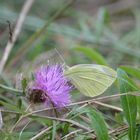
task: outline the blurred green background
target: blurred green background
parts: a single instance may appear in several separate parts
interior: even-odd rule
[[[3,72],[0,78],[0,82],[5,85],[15,88],[16,78],[20,72],[26,74],[32,71],[40,65],[50,63],[65,63],[70,66],[82,63],[95,63],[109,66],[115,69],[120,66],[125,65],[130,65],[128,66],[139,68],[140,62],[140,4],[139,0],[35,0],[25,20],[20,34],[11,52]],[[9,39],[9,27],[7,21],[10,21],[11,30],[14,30],[15,25],[25,1],[23,0],[1,0],[0,3],[0,59],[1,59],[6,45]],[[112,119],[116,114],[108,108],[103,107],[99,109],[103,112],[110,124]],[[0,96],[2,100],[12,99],[18,104],[17,98],[12,95],[6,94],[5,91],[1,90],[2,94]],[[108,96],[119,92],[116,87],[116,86],[111,86],[113,87],[107,91]],[[81,100],[84,97],[80,94],[72,94],[75,101]],[[115,101],[107,101],[111,104],[120,106],[120,102],[116,99]],[[139,85],[139,81],[135,80]],[[13,102],[8,100],[10,103]]]
[[[139,11],[140,3],[136,0],[97,0],[58,0],[60,1],[52,0],[41,0],[39,1],[35,0],[25,20],[20,34],[11,52],[7,62],[0,80],[3,84],[12,86],[16,86],[16,80],[20,73],[27,75],[34,71],[40,65],[50,63],[65,63],[70,66],[77,64],[84,63],[95,63],[100,64],[107,65],[115,69],[120,66],[125,65],[129,65],[132,67],[139,67],[140,53],[140,9]],[[0,1],[0,57],[2,57],[6,45],[9,39],[9,27],[7,21],[10,21],[10,25],[12,30],[14,30],[15,25],[25,1],[19,0],[10,1],[6,0],[7,1]],[[111,89],[111,92],[107,91],[108,95],[113,94],[118,92],[116,87]],[[79,94],[78,97],[74,96],[75,100],[79,99]]]
[[[47,56],[47,51],[56,48],[60,53],[63,57],[68,65],[71,65],[79,63],[97,63],[110,65],[110,66],[115,68],[119,65],[131,65],[135,66],[139,65],[140,51],[140,17],[139,2],[136,0],[92,0],[72,0],[74,1],[66,0],[40,0],[38,1],[36,0],[33,4],[24,23],[22,30],[18,39],[14,47],[13,48],[5,68],[5,73],[12,74],[29,65],[43,53],[46,58],[44,59],[49,59],[50,55]],[[5,47],[8,40],[9,32],[8,25],[6,21],[9,20],[11,24],[11,28],[13,29],[22,7],[25,1],[19,0],[8,0],[4,1],[0,1],[0,57],[2,56]],[[28,42],[29,39],[48,22],[51,22],[36,39],[32,39],[32,41]],[[58,12],[58,16],[51,21],[49,20]],[[63,12],[59,13],[62,8],[64,8]],[[66,6],[68,2],[70,4]]]

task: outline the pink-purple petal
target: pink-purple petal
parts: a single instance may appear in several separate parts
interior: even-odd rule
[[[33,88],[43,90],[46,95],[45,105],[46,103],[46,105],[51,104],[51,103],[57,107],[61,108],[66,106],[67,105],[71,102],[71,98],[70,94],[69,94],[72,89],[72,85],[71,87],[68,83],[68,81],[65,77],[63,72],[63,68],[59,65],[53,65],[51,66],[46,66],[42,67],[36,71],[35,76],[34,84]]]

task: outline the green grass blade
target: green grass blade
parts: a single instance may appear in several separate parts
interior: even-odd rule
[[[129,129],[128,134],[130,140],[135,140],[136,124],[137,107],[137,101],[135,96],[129,95],[124,95],[126,96],[121,96],[121,102],[125,117],[129,125]],[[118,78],[118,82],[120,90],[120,93],[125,93],[133,91],[136,91],[137,89],[136,85],[129,79],[127,75],[123,70],[119,69],[117,69]]]
[[[0,89],[5,89],[3,90],[9,91],[16,94],[16,93],[20,93],[20,95],[23,91],[22,90],[18,90],[14,88],[6,86],[7,85],[0,84]]]
[[[52,136],[51,140],[55,140],[56,136],[55,138],[56,134],[56,121],[53,121],[53,127],[52,132]]]
[[[95,130],[95,134],[96,134],[98,140],[109,140],[109,137],[107,128],[104,120],[100,113],[99,113],[96,111],[92,109],[88,114],[89,117],[91,121],[91,124],[94,130]]]
[[[140,79],[140,69],[129,66],[121,66],[120,68],[127,72],[128,74],[136,78]]]
[[[102,55],[92,48],[82,47],[77,47],[74,49],[83,53],[90,59],[93,61],[94,61],[98,64],[105,65],[107,65],[107,63],[105,59],[104,59]]]

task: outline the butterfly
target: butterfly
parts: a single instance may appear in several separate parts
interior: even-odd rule
[[[72,66],[71,67],[66,64],[63,57],[62,56],[58,51],[58,50],[54,49],[56,50],[52,50],[46,53],[44,53],[37,57],[32,64],[33,67],[37,67],[40,65],[49,65],[58,64],[63,65],[65,77],[69,79],[70,83],[75,86],[76,89],[80,91],[80,93],[81,93],[89,97],[94,97],[100,95],[112,85],[115,80],[117,75],[116,72],[116,71],[109,67],[104,65],[92,64],[80,64]],[[30,93],[37,93],[41,93],[41,91],[30,91]],[[35,96],[33,97],[32,94],[30,94],[32,97],[30,99],[34,98],[33,100],[37,97]]]
[[[99,95],[101,94],[110,87],[115,80],[117,75],[115,70],[107,66],[95,64],[79,64],[68,68],[65,72],[65,76],[70,79],[72,84],[83,94],[90,97],[94,97]]]

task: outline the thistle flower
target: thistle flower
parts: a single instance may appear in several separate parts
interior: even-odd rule
[[[44,104],[47,105],[52,105],[59,108],[65,107],[67,105],[71,102],[70,95],[71,94],[69,94],[73,87],[68,84],[68,80],[64,77],[63,68],[59,65],[53,65],[51,66],[44,66],[39,69],[35,72],[34,78],[33,85],[31,88],[32,92],[32,96],[34,96],[38,101],[46,103]],[[35,95],[36,94],[38,95]]]

